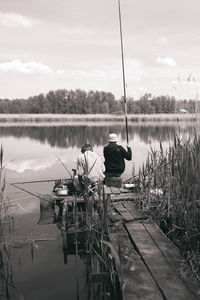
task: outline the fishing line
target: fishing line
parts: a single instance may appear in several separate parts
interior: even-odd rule
[[[16,183],[11,183],[12,187],[13,185],[14,187],[19,189],[27,193],[40,199],[51,203],[54,203],[54,201],[48,200],[42,197],[38,194],[33,193],[27,190],[16,185]]]
[[[4,204],[9,203],[21,200],[27,199],[31,199],[31,197],[29,196],[21,198],[11,199],[10,200],[3,202],[6,203]]]
[[[64,167],[67,171],[71,178],[73,178],[73,177],[66,166],[60,158],[54,153],[54,154]]]

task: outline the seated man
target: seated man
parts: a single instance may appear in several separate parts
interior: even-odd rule
[[[127,145],[127,151],[120,145],[117,144],[118,139],[116,134],[114,133],[110,133],[112,134],[109,134],[108,142],[109,142],[104,148],[104,153],[105,163],[104,161],[105,167],[105,176],[108,177],[120,177],[123,172],[124,172],[125,168],[125,163],[124,159],[129,160],[133,159],[132,158],[132,152],[131,148]]]
[[[82,154],[78,157],[77,162],[77,173],[79,178],[79,182],[81,185],[83,190],[85,189],[86,185],[91,184],[95,185],[97,183],[103,181],[104,177],[105,177],[103,171],[104,173],[105,168],[100,156],[94,152],[93,151],[92,147],[90,144],[86,144],[82,146],[81,150]]]

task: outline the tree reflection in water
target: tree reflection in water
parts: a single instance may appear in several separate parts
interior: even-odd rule
[[[41,142],[42,143],[47,143],[53,147],[65,148],[70,147],[81,147],[83,143],[89,142],[90,144],[98,146],[106,144],[109,133],[114,132],[121,136],[122,141],[126,141],[126,134],[125,127],[122,123],[114,125],[92,126],[83,125],[63,126],[18,126],[0,127],[0,136],[8,137],[13,136],[17,138],[27,137]],[[193,124],[187,124],[187,126],[182,126],[182,124],[178,123],[171,124],[171,123],[164,124],[160,123],[153,123],[149,124],[143,123],[141,124],[129,124],[129,139],[132,140],[135,136],[139,136],[140,140],[146,143],[153,141],[167,141],[173,139],[174,134],[178,132],[183,135],[186,132],[190,134],[193,130]]]

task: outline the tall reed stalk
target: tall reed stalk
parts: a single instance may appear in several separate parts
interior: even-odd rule
[[[200,136],[195,132],[194,136],[184,140],[175,135],[173,145],[168,150],[164,151],[161,143],[159,151],[151,149],[145,165],[140,169],[138,179],[141,191],[145,194],[140,204],[145,211],[154,219],[167,235],[176,245],[189,263],[192,268],[194,276],[200,281],[200,254],[199,250],[200,242]]]
[[[83,196],[85,204],[85,214],[81,211],[82,216],[85,218],[85,222],[81,221],[77,223],[87,225],[83,228],[88,231],[88,248],[90,257],[89,278],[88,285],[89,283],[89,299],[104,300],[112,299],[113,295],[115,299],[121,299],[116,297],[116,291],[119,286],[119,275],[116,270],[116,265],[119,261],[118,254],[115,252],[109,239],[109,233],[108,218],[110,207],[110,201],[109,197],[105,195],[105,192],[101,180],[95,186],[86,175],[90,174],[85,174],[83,181]],[[98,278],[94,284],[93,278]]]
[[[104,278],[97,283],[96,282],[96,286],[90,284],[91,299],[120,299],[120,290],[119,285],[120,277],[119,279],[120,274],[118,274],[116,266],[119,265],[119,253],[116,252],[111,243],[109,237],[109,233],[108,218],[110,207],[110,199],[108,195],[106,197],[102,184],[98,184],[98,193],[99,199],[93,196],[94,209],[94,213],[91,219],[91,222],[93,219],[93,226],[91,226],[90,236],[89,237],[90,251],[92,263],[92,272],[103,276]]]
[[[94,182],[91,180],[90,173],[95,166],[96,160],[91,166],[89,163],[86,156],[82,167],[83,173],[78,180],[74,177],[74,182],[76,193],[74,196],[75,204],[74,209],[67,215],[68,221],[68,229],[73,227],[75,231],[76,251],[76,265],[77,299],[79,299],[78,268],[78,264],[77,255],[79,251],[78,235],[78,231],[84,231],[88,233],[87,249],[86,252],[89,253],[88,272],[88,276],[89,294],[88,299],[104,300],[115,299],[121,299],[120,296],[122,294],[117,292],[120,291],[119,282],[119,275],[117,272],[116,264],[119,263],[119,257],[109,240],[109,235],[108,216],[110,208],[110,200],[108,196],[106,197],[102,181]],[[82,196],[84,200],[84,206],[77,206],[77,194]],[[94,283],[94,277],[96,278]]]
[[[1,145],[0,152],[0,298],[1,298],[5,297],[5,299],[9,299],[9,289],[10,287],[14,287],[14,285],[12,277],[12,269],[10,261],[11,253],[10,245],[7,242],[6,237],[10,232],[11,234],[12,228],[13,220],[11,215],[9,214],[8,209],[6,198],[6,183],[4,171],[3,158],[3,154],[4,154],[2,146]]]

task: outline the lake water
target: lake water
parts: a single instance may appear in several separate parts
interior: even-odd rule
[[[40,213],[40,201],[34,194],[50,195],[54,181],[34,183],[19,185],[28,192],[14,188],[10,183],[18,182],[50,180],[69,177],[68,170],[71,174],[76,165],[76,160],[82,145],[89,142],[96,152],[103,157],[103,148],[106,144],[109,133],[114,132],[118,134],[120,144],[126,148],[126,133],[123,123],[115,124],[111,123],[97,124],[73,125],[42,125],[14,126],[8,125],[0,127],[0,138],[4,151],[4,161],[6,165],[7,199],[10,203],[9,213],[15,217],[15,228],[11,238],[13,244],[22,245],[13,249],[11,257],[13,288],[9,288],[10,299],[37,299],[41,300],[66,299],[70,300],[77,299],[77,279],[74,266],[78,263],[79,277],[79,291],[83,300],[88,299],[86,276],[87,270],[85,261],[79,257],[77,263],[75,255],[70,255],[67,260],[63,257],[61,232],[55,224],[39,225]],[[124,179],[131,177],[134,166],[136,174],[146,159],[150,148],[159,149],[160,141],[165,149],[172,143],[174,134],[186,137],[193,134],[194,128],[193,124],[178,122],[174,123],[149,123],[129,125],[129,139],[133,154],[132,162],[126,162],[126,169],[123,175]]]

